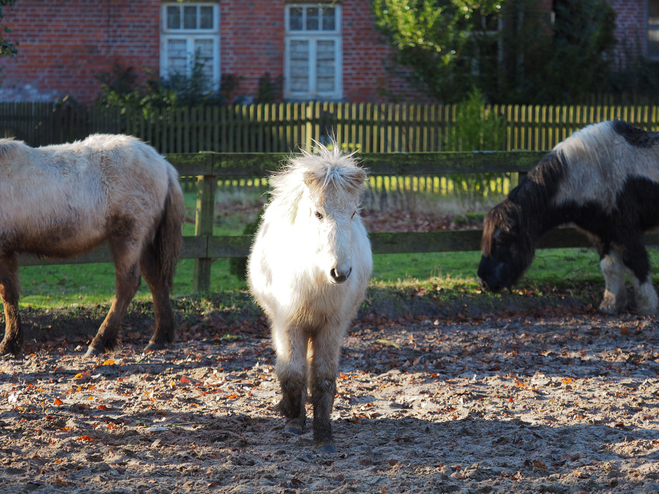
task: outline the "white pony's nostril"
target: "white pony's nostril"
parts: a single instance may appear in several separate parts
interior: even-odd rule
[[[335,268],[333,268],[330,272],[330,276],[333,283],[335,283],[339,284],[345,282],[350,275],[352,271],[352,267],[346,272],[340,272]]]

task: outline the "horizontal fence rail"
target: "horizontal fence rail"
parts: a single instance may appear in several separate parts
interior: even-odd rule
[[[219,180],[226,177],[253,178],[263,178],[280,167],[285,154],[259,154],[200,153],[196,154],[173,154],[166,157],[176,167],[181,177],[197,176],[198,197],[195,224],[195,236],[185,236],[181,258],[195,260],[193,287],[195,291],[208,291],[210,286],[210,262],[218,258],[243,257],[248,256],[252,238],[248,235],[226,236],[212,236],[214,213],[215,188]],[[458,173],[529,172],[545,153],[526,151],[509,152],[402,153],[397,154],[375,153],[359,155],[363,165],[373,174],[410,176],[419,175],[440,175]],[[374,254],[464,251],[479,251],[482,231],[476,229],[464,231],[371,233],[369,236]],[[65,264],[111,262],[111,255],[107,245],[103,245],[94,251],[78,257],[62,260],[46,259],[24,254],[19,256],[19,264],[26,265]],[[591,245],[586,236],[571,228],[559,228],[549,232],[540,240],[538,248],[586,247]],[[648,245],[659,245],[659,234],[647,234],[644,241]]]

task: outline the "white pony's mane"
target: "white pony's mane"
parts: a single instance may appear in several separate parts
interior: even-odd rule
[[[282,170],[271,177],[272,192],[268,210],[277,210],[276,214],[284,216],[294,221],[297,212],[298,204],[305,190],[309,190],[312,200],[322,201],[327,192],[331,191],[358,197],[363,188],[367,173],[359,166],[354,156],[355,152],[348,154],[343,153],[337,143],[333,141],[331,149],[317,142],[312,153],[302,150],[300,155],[289,157]]]

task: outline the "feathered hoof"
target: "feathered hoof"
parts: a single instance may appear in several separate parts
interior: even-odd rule
[[[284,430],[285,433],[296,435],[300,435],[305,433],[304,419],[302,419],[298,418],[287,420]]]
[[[291,425],[287,425],[284,430],[284,434],[285,433],[296,435],[300,435],[304,434],[305,430],[296,426]]]
[[[644,316],[649,316],[656,315],[657,313],[657,308],[652,306],[647,306],[649,307],[640,307],[636,310],[637,315]]]
[[[22,350],[22,345],[16,341],[11,340],[7,341],[2,341],[0,344],[0,354],[12,354],[15,358],[19,356]]]
[[[619,313],[620,312],[618,308],[614,305],[612,305],[603,303],[598,307],[599,312],[610,315],[614,315]]]
[[[335,453],[338,451],[333,443],[327,443],[325,444],[317,444],[316,447],[320,452],[330,454]]]
[[[96,346],[90,345],[87,351],[84,356],[86,358],[92,358],[96,357],[105,353],[105,349],[101,346],[100,348]]]
[[[145,347],[144,351],[150,351],[161,350],[166,349],[167,345],[166,343],[156,342],[151,342]]]

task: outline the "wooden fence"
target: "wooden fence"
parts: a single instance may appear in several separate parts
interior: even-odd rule
[[[132,134],[148,142],[163,154],[194,153],[201,151],[228,152],[291,152],[301,147],[308,149],[314,139],[322,142],[334,134],[346,150],[360,149],[363,153],[416,152],[444,152],[456,118],[457,106],[425,105],[363,104],[324,102],[311,102],[221,107],[181,108],[173,110],[145,112],[110,108],[42,103],[0,103],[0,137],[13,136],[35,146],[65,142],[83,138],[94,132]],[[619,118],[649,130],[659,130],[659,106],[498,106],[484,107],[482,112],[491,112],[505,123],[502,138],[502,150],[548,150],[579,128],[591,123]]]
[[[249,153],[232,154],[222,153],[201,153],[197,154],[173,154],[166,157],[177,168],[181,177],[196,176],[198,188],[195,228],[195,237],[185,237],[182,258],[195,260],[193,291],[205,292],[209,290],[211,261],[216,258],[243,257],[248,255],[252,237],[244,235],[236,236],[213,236],[215,190],[219,180],[261,178],[277,168],[285,155],[274,153],[267,154]],[[375,175],[432,176],[459,173],[528,172],[545,153],[530,151],[506,152],[410,153],[373,153],[360,155],[363,165]],[[480,250],[481,231],[448,231],[425,233],[371,233],[370,237],[374,254],[393,253],[467,251]],[[539,243],[538,248],[582,247],[591,245],[585,237],[569,227],[549,231]],[[32,265],[110,262],[112,257],[106,244],[93,252],[73,259],[58,261],[52,261],[28,255],[21,255],[18,262],[22,265]],[[659,246],[659,234],[648,234],[645,239],[647,244]]]

